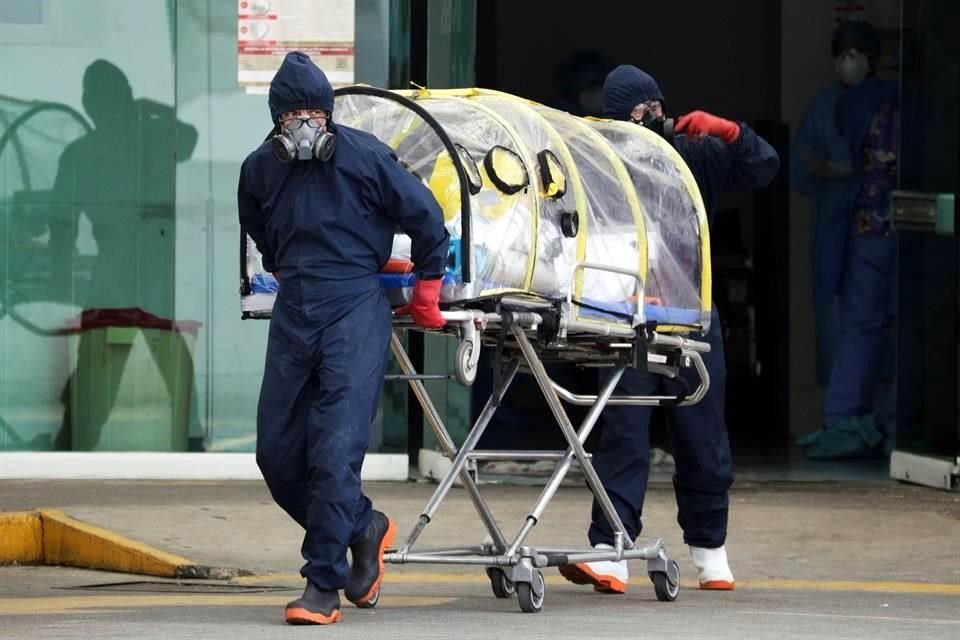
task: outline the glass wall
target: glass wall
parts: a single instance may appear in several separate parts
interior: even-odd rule
[[[474,72],[476,8],[475,0],[434,0],[427,4],[427,86],[435,89],[469,87],[475,84]],[[461,444],[465,439],[471,424],[471,390],[454,382],[429,381],[424,383],[455,444]],[[452,372],[457,343],[442,336],[424,335],[424,372],[439,374]],[[438,444],[431,428],[424,421],[423,442],[425,448],[438,449]],[[481,405],[486,401],[485,397],[480,400]]]
[[[195,450],[250,451],[254,448],[256,407],[268,324],[239,318],[239,236],[235,194],[240,162],[264,138],[271,126],[265,95],[249,95],[237,82],[237,3],[232,0],[22,0],[0,3],[0,56],[6,61],[0,79],[0,450]],[[356,81],[382,86],[388,84],[390,36],[390,0],[356,0]],[[372,449],[404,449],[405,423],[385,431],[379,418]],[[394,384],[384,403],[388,415],[405,416],[406,389]]]
[[[901,189],[924,194],[938,204],[936,224],[927,228],[904,225],[898,231],[898,279],[897,422],[896,447],[900,451],[953,461],[960,457],[960,381],[958,374],[960,315],[958,292],[960,273],[955,217],[956,196],[960,191],[960,51],[954,30],[960,18],[960,5],[950,0],[905,0],[902,4],[903,33],[901,95],[902,106]]]

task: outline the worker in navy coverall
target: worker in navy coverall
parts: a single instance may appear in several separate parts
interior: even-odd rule
[[[724,551],[728,517],[728,491],[733,481],[732,461],[725,421],[725,366],[720,320],[714,308],[705,340],[712,350],[703,356],[711,381],[707,394],[698,404],[670,409],[671,436],[676,464],[674,483],[680,523],[703,589],[730,590],[736,585]],[[774,149],[743,122],[733,122],[699,110],[678,118],[673,144],[690,169],[701,192],[711,224],[720,193],[763,188],[769,184],[779,169],[779,158]],[[649,426],[652,407],[611,406],[604,410],[600,448],[594,456],[594,465],[632,541],[641,532],[641,515],[650,464]],[[603,89],[604,112],[609,118],[636,123],[663,132],[665,100],[654,78],[634,66],[621,65],[607,76]],[[561,566],[561,573],[576,584],[592,584],[598,592],[625,593],[628,582],[626,561],[581,563]],[[614,393],[629,395],[677,394],[683,391],[681,383],[627,368]],[[606,548],[614,543],[613,532],[595,500],[588,537],[595,548]],[[692,390],[699,382],[696,372],[684,370],[681,374]]]
[[[417,278],[409,311],[416,323],[435,329],[444,323],[438,307],[440,285],[448,253],[448,238],[441,211],[430,191],[399,165],[393,151],[370,134],[333,123],[334,91],[324,74],[304,53],[288,53],[270,86],[269,106],[276,135],[252,152],[242,164],[238,190],[239,221],[259,247],[265,268],[277,275],[280,285],[272,316],[257,419],[257,461],[275,501],[306,530],[301,551],[306,562],[301,571],[308,583],[302,597],[286,605],[285,620],[292,624],[328,624],[341,620],[339,590],[358,607],[375,606],[383,573],[382,551],[391,544],[397,528],[391,519],[374,509],[361,489],[361,470],[385,375],[391,331],[391,310],[377,275],[390,256],[394,230],[398,226],[412,238],[412,257]],[[346,560],[349,547],[353,566]]]

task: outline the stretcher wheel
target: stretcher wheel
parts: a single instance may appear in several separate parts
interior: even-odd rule
[[[514,583],[508,578],[503,570],[498,568],[490,567],[485,570],[491,582],[491,587],[494,594],[497,598],[510,598],[516,591]]]
[[[477,373],[477,368],[476,363],[471,367],[471,359],[473,351],[473,344],[470,342],[461,342],[456,349],[454,371],[457,381],[464,386],[471,386],[475,381]]]
[[[534,583],[528,583],[524,582],[516,584],[517,595],[521,610],[525,613],[539,613],[542,609],[545,593],[545,584],[542,572],[537,570],[534,575]]]
[[[659,601],[668,602],[674,601],[678,596],[680,584],[679,577],[679,568],[676,562],[671,560],[668,564],[668,572],[657,571],[649,573],[649,576],[654,585],[656,595]]]

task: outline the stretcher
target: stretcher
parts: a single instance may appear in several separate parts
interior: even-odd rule
[[[690,172],[673,148],[643,127],[610,121],[581,119],[504,93],[476,89],[389,91],[360,86],[337,89],[334,121],[372,133],[395,149],[399,161],[430,188],[442,209],[452,245],[441,293],[441,310],[448,324],[438,332],[458,341],[452,375],[465,386],[475,381],[481,347],[493,351],[493,392],[462,445],[456,446],[422,383],[427,377],[416,371],[397,332],[421,331],[408,317],[395,317],[391,349],[407,381],[451,464],[406,540],[383,556],[386,562],[484,566],[495,597],[516,597],[523,612],[540,612],[546,595],[542,569],[569,563],[609,560],[644,560],[658,600],[673,601],[679,593],[679,570],[659,538],[641,546],[629,538],[583,446],[605,407],[613,405],[677,406],[697,403],[711,384],[702,356],[710,346],[695,338],[707,330],[711,310],[709,240],[703,202]],[[526,543],[573,464],[577,464],[615,534],[613,550],[539,548]],[[568,446],[564,451],[478,451],[477,445],[517,373],[533,375]],[[557,466],[514,537],[509,538],[491,513],[474,476],[478,460],[552,460]],[[487,531],[487,538],[473,546],[418,551],[416,543],[457,481],[462,483]],[[271,275],[263,272],[254,243],[241,232],[241,309],[243,318],[268,318],[278,288]],[[679,381],[682,369],[695,370],[698,384],[675,396],[618,396],[613,391],[628,366]],[[408,300],[413,281],[409,239],[398,232],[381,281],[395,307]],[[553,382],[544,366],[554,361],[611,370],[596,395],[583,395]],[[582,423],[574,427],[563,404],[590,407]]]

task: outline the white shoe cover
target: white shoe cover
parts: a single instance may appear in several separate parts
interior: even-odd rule
[[[584,563],[596,574],[600,576],[608,576],[618,581],[624,585],[628,584],[629,577],[628,564],[625,559],[620,561],[601,561]],[[600,543],[593,546],[595,550],[612,550],[615,548],[608,544]]]
[[[712,549],[689,546],[690,554],[693,564],[699,572],[699,581],[701,589],[729,590],[734,588],[735,581],[729,566],[726,552],[724,546]]]
[[[575,584],[592,585],[597,592],[620,594],[627,592],[629,578],[627,561],[604,561],[584,562],[573,564],[561,565],[558,570],[566,579]],[[595,550],[602,551],[614,549],[611,545],[601,543],[594,546]]]

